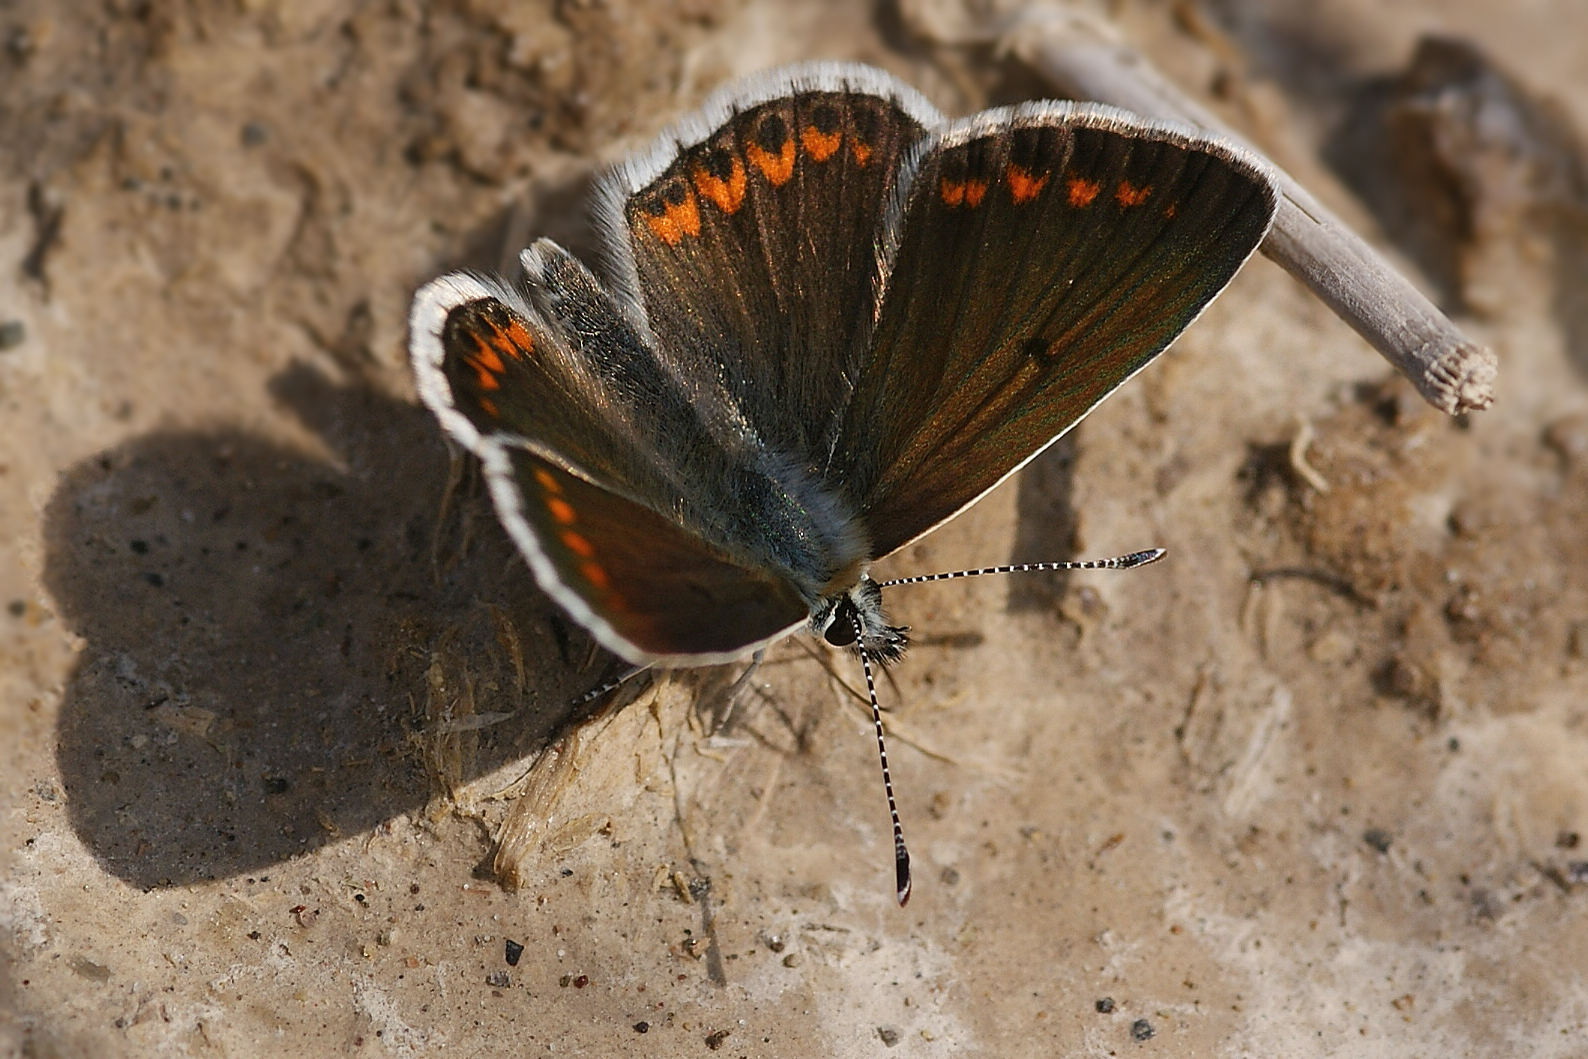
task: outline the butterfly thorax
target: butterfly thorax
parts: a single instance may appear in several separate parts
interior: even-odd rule
[[[737,503],[713,505],[716,511],[734,512],[731,523],[714,527],[720,540],[735,541],[747,558],[782,572],[804,595],[810,608],[810,631],[834,646],[861,649],[888,664],[901,657],[907,643],[906,628],[889,625],[883,608],[881,588],[867,573],[871,555],[863,525],[843,496],[822,482],[806,463],[782,456],[759,444],[750,465],[735,467],[725,475],[725,484]]]

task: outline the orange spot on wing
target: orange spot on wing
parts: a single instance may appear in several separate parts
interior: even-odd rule
[[[665,204],[665,212],[659,215],[647,213],[645,219],[652,233],[667,244],[677,246],[684,238],[698,236],[700,231],[700,218],[697,199],[692,195],[686,194],[682,202],[675,204]]]
[[[477,348],[470,362],[478,370],[488,371],[492,373],[501,373],[505,371],[505,365],[493,345],[482,339],[477,343]]]
[[[823,133],[813,125],[805,128],[802,134],[802,145],[811,158],[818,162],[824,162],[836,152],[841,144],[842,136],[841,132]]]
[[[611,587],[611,581],[605,570],[593,561],[586,561],[580,564],[580,572],[591,585],[604,592],[609,592]],[[610,603],[616,600],[609,600]]]
[[[1067,182],[1067,189],[1068,201],[1071,206],[1077,208],[1084,208],[1090,205],[1099,193],[1100,187],[1097,183],[1079,178],[1070,178]]]
[[[874,149],[871,145],[857,139],[853,139],[851,149],[857,165],[863,168],[868,165],[874,153]]]
[[[943,178],[940,182],[940,195],[944,203],[952,208],[962,205],[974,207],[981,203],[989,186],[986,181],[975,180],[953,181]]]
[[[577,519],[576,513],[572,506],[559,497],[553,496],[547,498],[546,504],[548,510],[556,521],[566,526],[574,523]]]
[[[503,338],[505,342],[497,344],[496,349],[514,359],[519,359],[534,353],[535,341],[531,332],[515,319],[510,324]]]
[[[755,144],[749,144],[746,149],[746,157],[759,170],[773,186],[780,186],[788,181],[792,176],[795,158],[795,144],[790,138],[785,140],[776,155]]]
[[[485,365],[474,361],[469,361],[477,373],[477,382],[478,388],[484,391],[494,391],[500,388],[500,381]]]
[[[1010,164],[1006,174],[1013,201],[1017,204],[1023,204],[1036,198],[1044,188],[1050,178],[1050,174],[1036,175],[1018,166]]]
[[[559,494],[563,491],[562,487],[555,477],[545,468],[537,468],[532,472],[535,479],[545,491],[551,494]]]
[[[1164,209],[1164,217],[1167,219],[1173,219],[1176,215],[1177,211],[1176,204],[1171,203]]]
[[[500,418],[496,405],[489,398],[479,397],[477,400],[480,408],[489,416],[494,419]]]
[[[1121,206],[1132,207],[1140,205],[1146,201],[1152,190],[1151,186],[1137,187],[1126,181],[1122,181],[1116,190],[1115,197]]]
[[[571,530],[566,530],[559,536],[565,546],[582,558],[589,559],[595,555],[595,548],[585,537]]]
[[[734,156],[730,174],[725,178],[716,177],[700,165],[695,168],[693,176],[694,185],[702,196],[713,203],[726,214],[732,215],[739,209],[744,199],[746,187],[746,175],[742,162]]]

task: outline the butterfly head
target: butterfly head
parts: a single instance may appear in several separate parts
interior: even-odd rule
[[[833,646],[854,648],[885,664],[891,664],[901,658],[908,644],[908,627],[889,625],[883,608],[881,586],[867,575],[863,575],[851,588],[822,599],[811,611],[810,630]]]

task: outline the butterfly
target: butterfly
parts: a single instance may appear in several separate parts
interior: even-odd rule
[[[635,665],[710,665],[747,657],[802,626],[870,662],[897,659],[908,632],[889,623],[870,565],[961,512],[1077,424],[1096,405],[1162,352],[1227,284],[1269,231],[1278,198],[1266,164],[1235,145],[1098,105],[1037,101],[948,120],[911,86],[870,66],[816,62],[764,72],[727,88],[597,183],[593,213],[604,256],[599,274],[546,238],[522,252],[523,286],[468,272],[445,275],[417,291],[409,321],[418,393],[452,438],[479,456],[499,517],[543,589],[602,644]],[[894,811],[900,903],[908,896],[908,861]],[[1114,565],[1149,561],[1160,553],[1140,553]]]

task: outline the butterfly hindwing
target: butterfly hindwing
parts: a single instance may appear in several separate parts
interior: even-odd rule
[[[654,339],[688,376],[724,382],[736,407],[766,444],[790,453],[815,454],[830,444],[835,410],[846,401],[873,318],[877,268],[875,241],[902,158],[938,115],[913,89],[870,69],[818,64],[741,87],[725,101],[711,103],[668,144],[622,168],[601,189],[598,213],[621,249],[614,267],[621,288],[640,306]]]
[[[666,380],[645,369],[649,355],[632,343],[626,350],[619,334],[601,333],[601,355],[554,317],[539,312],[522,293],[492,279],[457,273],[431,282],[417,294],[411,320],[413,358],[421,395],[458,441],[473,450],[481,437],[500,432],[523,437],[548,448],[595,477],[664,507],[671,493],[653,457],[655,428],[635,415],[634,406],[650,409],[661,404],[656,393]],[[556,288],[563,303],[580,292],[575,285]],[[612,376],[630,378],[625,389],[613,386]],[[544,286],[536,291],[544,300],[552,291]]]
[[[808,617],[808,604],[788,582],[769,572],[745,567],[673,520],[588,479],[515,438],[488,438],[480,451],[500,516],[543,588],[608,646],[635,663],[672,660],[700,664],[729,660],[785,634]]]
[[[903,175],[906,185],[885,233],[885,287],[870,356],[844,418],[828,471],[853,489],[876,555],[888,554],[967,506],[1069,428],[1168,345],[1226,284],[1266,234],[1276,206],[1272,186],[1259,166],[1234,150],[1101,107],[1046,103],[988,112],[954,124],[925,141]]]

